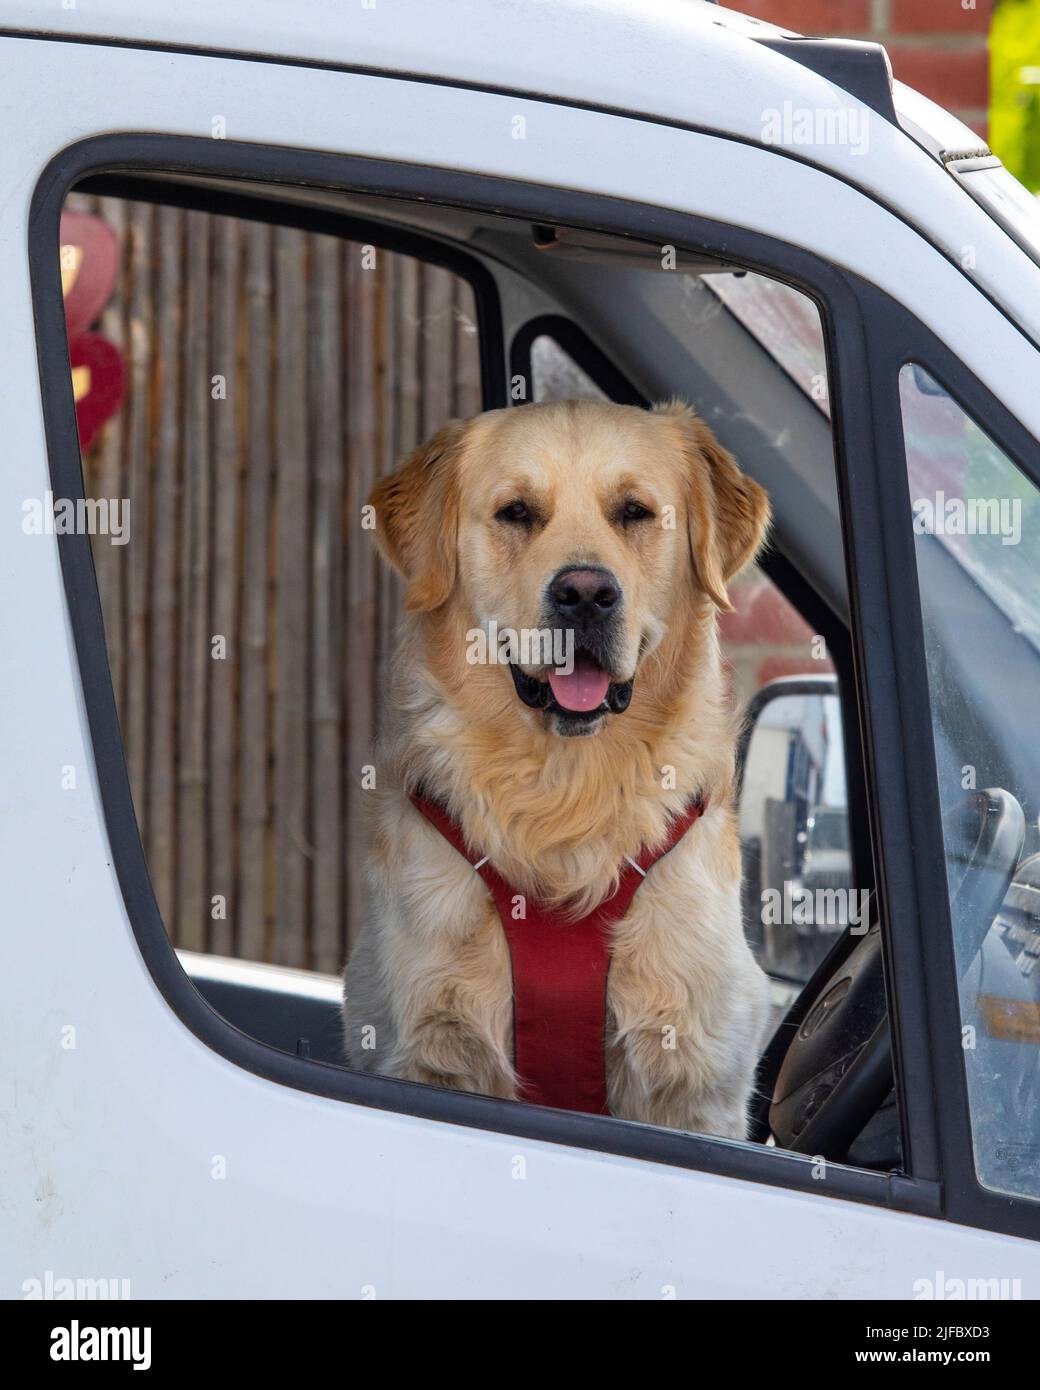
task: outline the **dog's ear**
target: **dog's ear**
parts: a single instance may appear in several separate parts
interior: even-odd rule
[[[468,422],[453,420],[440,429],[433,437],[414,451],[396,472],[380,480],[369,496],[369,504],[374,508],[377,538],[388,559],[408,582],[404,605],[409,612],[431,612],[447,600],[455,586],[459,503],[458,463]]]
[[[726,588],[728,581],[755,558],[766,537],[770,519],[768,495],[760,485],[741,471],[732,455],[719,444],[709,427],[685,403],[674,401],[655,407],[655,412],[668,416],[679,429],[686,461],[689,484],[688,507],[690,553],[697,581],[721,611],[732,611]]]

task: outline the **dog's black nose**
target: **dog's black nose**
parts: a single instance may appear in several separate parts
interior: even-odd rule
[[[621,590],[615,578],[606,570],[590,568],[572,568],[560,572],[550,583],[549,590],[552,603],[557,613],[566,619],[583,624],[589,624],[607,619],[621,599]]]

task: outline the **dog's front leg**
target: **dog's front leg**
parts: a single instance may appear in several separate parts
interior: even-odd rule
[[[491,908],[467,935],[465,943],[430,951],[429,943],[409,973],[411,986],[405,998],[398,998],[398,1038],[392,1065],[393,1075],[427,1084],[504,1098],[515,1098],[517,1081],[509,1058],[512,1016],[510,975],[501,928]]]
[[[745,1138],[758,1041],[766,1009],[766,980],[744,943],[737,891],[720,891],[683,873],[680,857],[642,890],[617,935],[608,993],[613,1028],[608,1047],[608,1098],[613,1115],[666,1127],[733,1138]]]
[[[457,995],[446,995],[440,998],[432,997],[402,1045],[396,1061],[395,1074],[403,1078],[450,1089],[505,1098],[515,1098],[515,1079],[507,1057],[481,1029],[470,1010],[462,1007]]]
[[[516,1097],[516,1079],[510,1059],[512,1044],[512,991],[508,953],[497,914],[481,889],[466,910],[434,922],[425,916],[421,923],[413,920],[389,944],[394,982],[395,1042],[387,1071],[399,1077],[441,1087],[504,1098]]]
[[[390,806],[368,862],[370,892],[365,922],[346,969],[344,1003],[345,1052],[351,1067],[447,1088],[506,1098],[515,1097],[516,1082],[512,1064],[512,978],[505,936],[487,888],[462,855],[440,838],[407,804]]]

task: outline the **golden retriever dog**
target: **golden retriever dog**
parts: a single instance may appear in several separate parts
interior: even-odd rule
[[[475,863],[478,852],[516,892],[572,915],[587,913],[615,893],[624,864],[666,839],[671,822],[697,797],[705,812],[647,872],[627,912],[612,928],[603,1043],[608,1113],[628,1120],[742,1138],[766,1006],[767,983],[744,939],[740,901],[741,859],[732,801],[736,729],[718,641],[716,614],[730,608],[726,584],[760,550],[770,517],[767,498],[688,406],[673,402],[653,409],[567,400],[495,411],[445,426],[372,493],[379,544],[408,585],[388,704],[394,724],[376,759],[369,908],[345,974],[346,1060],[357,1069],[498,1097],[523,1098],[514,1065],[511,960],[502,921]],[[494,631],[550,631],[572,643],[569,657],[473,661],[474,635]],[[419,788],[450,814],[474,856],[469,862],[417,809],[410,796]]]

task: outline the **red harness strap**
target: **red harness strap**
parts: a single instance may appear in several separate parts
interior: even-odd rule
[[[494,898],[510,952],[513,976],[515,1065],[524,1099],[535,1104],[606,1115],[605,1028],[607,975],[610,967],[611,928],[626,915],[637,889],[651,866],[678,843],[706,808],[699,800],[671,823],[664,842],[654,850],[644,848],[636,861],[626,860],[615,893],[582,919],[567,919],[562,911],[521,896],[485,859],[472,860],[461,831],[442,806],[419,793],[410,798],[418,810],[480,874]]]

